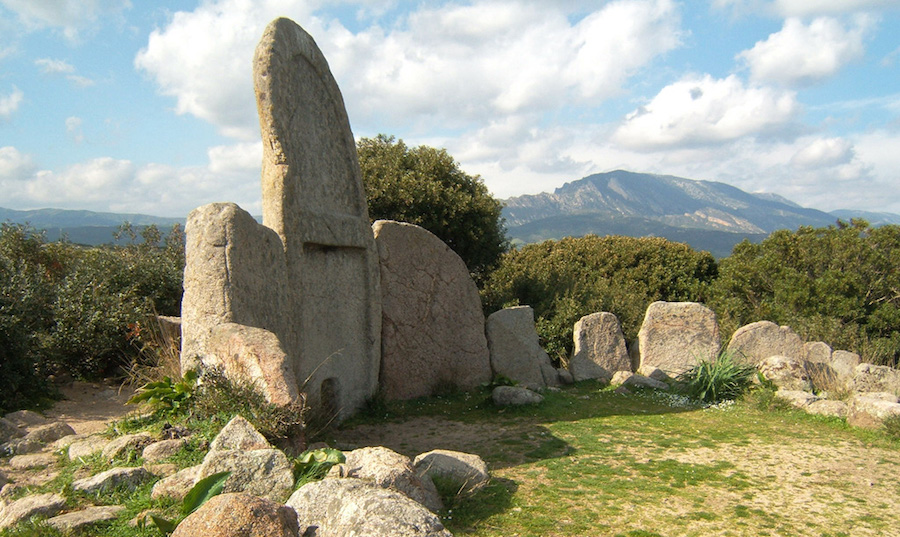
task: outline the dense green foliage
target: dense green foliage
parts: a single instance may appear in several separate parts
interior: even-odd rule
[[[445,150],[424,146],[409,148],[402,141],[383,135],[372,138],[361,138],[358,143],[358,154],[367,196],[369,215],[372,220],[387,219],[413,223],[430,231],[440,238],[464,260],[470,271],[481,276],[494,265],[507,246],[501,214],[502,206],[489,192],[480,177],[467,175]]]
[[[679,376],[677,380],[682,392],[690,398],[707,403],[713,403],[726,400],[733,400],[739,397],[751,386],[758,369],[753,365],[736,363],[730,353],[723,353],[713,361],[703,360]]]
[[[635,338],[647,306],[654,301],[705,301],[708,286],[716,276],[717,264],[709,253],[695,251],[685,245],[658,238],[600,237],[592,235],[528,245],[504,254],[499,266],[484,283],[483,298],[488,313],[509,305],[531,305],[535,311],[538,333],[551,356],[564,356],[571,352],[573,325],[582,316],[602,310],[617,314],[627,339]]]
[[[5,224],[0,229],[0,342],[3,355],[0,364],[0,409],[12,409],[33,400],[43,389],[41,383],[49,374],[62,372],[84,377],[93,377],[107,373],[128,361],[137,351],[132,339],[140,334],[140,326],[154,313],[178,315],[180,308],[183,261],[183,237],[178,230],[163,240],[155,227],[144,229],[140,245],[132,233],[129,246],[84,248],[64,242],[46,243],[42,235],[24,226]],[[123,232],[127,234],[132,231],[125,225]]]
[[[731,256],[721,261],[719,276],[712,288],[710,304],[717,313],[725,333],[754,321],[767,320],[791,327],[807,341],[824,341],[836,348],[849,349],[861,353],[866,361],[879,364],[896,365],[900,356],[900,226],[871,227],[863,220],[822,228],[803,227],[796,231],[777,231],[760,244],[740,243]]]

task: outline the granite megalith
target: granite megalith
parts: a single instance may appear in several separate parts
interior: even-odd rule
[[[703,360],[715,361],[720,349],[720,335],[716,316],[713,311],[701,304],[690,302],[664,302],[658,301],[649,305],[638,335],[640,358],[639,371],[648,371],[653,368],[658,368],[673,378],[688,370]]]
[[[490,358],[484,327],[485,320],[478,291],[463,260],[435,235],[417,225],[381,220],[372,225],[380,259],[382,316],[382,347],[380,385],[381,393],[388,399],[408,399],[432,395],[444,384],[464,389],[471,389],[491,380]]]
[[[610,380],[617,370],[631,370],[631,362],[626,347],[624,336],[618,319],[614,314],[605,312],[591,314],[581,318],[575,325],[573,330],[574,348],[573,355],[569,362],[569,369],[575,381],[590,379],[601,379]]]
[[[491,366],[494,374],[503,376],[533,390],[559,385],[559,374],[552,364],[548,354],[541,348],[535,326],[533,309],[529,306],[519,306],[500,310],[488,316],[486,323],[486,332],[490,354]]]
[[[341,94],[325,59],[312,38],[294,22],[281,17],[268,25],[254,53],[253,75],[263,143],[262,182],[262,226],[235,204],[211,204],[191,212],[187,226],[185,284],[183,323],[182,369],[219,366],[228,377],[244,376],[256,370],[260,384],[288,382],[297,385],[266,393],[277,402],[303,392],[307,403],[329,418],[343,419],[362,405],[377,389],[381,341],[381,313],[377,251],[369,220],[355,144]],[[252,361],[262,357],[288,362],[260,368],[234,366],[241,358],[226,361],[211,351],[209,342],[217,326],[230,322],[267,331],[276,337],[256,337],[255,342],[271,342],[266,346],[243,346]]]
[[[781,326],[769,321],[759,321],[744,326],[735,331],[727,348],[728,352],[734,356],[735,361],[755,366],[765,359],[772,356],[784,356],[804,360],[806,359],[806,348],[804,343],[798,335],[787,326]]]

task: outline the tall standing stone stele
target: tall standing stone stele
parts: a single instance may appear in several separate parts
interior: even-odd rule
[[[285,400],[306,392],[308,404],[343,419],[376,392],[379,371],[381,319],[378,256],[369,220],[356,148],[341,94],[324,57],[311,36],[289,19],[279,18],[268,25],[255,51],[253,73],[263,144],[262,183],[263,226],[234,204],[209,204],[190,213],[187,226],[182,369],[211,365],[223,368],[227,376],[242,376],[261,385],[270,400]],[[254,353],[258,356],[282,357],[283,363],[236,367],[242,357],[229,354],[272,339],[255,336],[249,343],[233,330],[220,337],[229,322],[269,331],[277,337],[278,348]]]

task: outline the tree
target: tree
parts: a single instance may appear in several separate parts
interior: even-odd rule
[[[529,305],[534,307],[538,332],[546,349],[551,355],[566,356],[573,350],[573,324],[584,315],[604,311],[614,313],[619,319],[626,337],[630,340],[636,337],[646,309],[653,301],[704,301],[707,289],[716,276],[717,266],[711,254],[694,250],[684,244],[671,242],[661,238],[637,238],[618,236],[588,236],[531,244],[504,254],[498,267],[485,282],[481,297],[488,312],[512,305]]]
[[[478,278],[483,277],[496,263],[500,255],[508,248],[501,214],[502,204],[491,195],[479,177],[466,174],[446,150],[423,146],[408,148],[403,141],[381,134],[374,138],[361,138],[358,143],[359,160],[367,197],[369,215],[372,220],[387,219],[411,223],[421,226],[440,238],[463,259],[470,271]]]
[[[775,232],[760,244],[752,244],[746,241],[736,246],[732,255],[721,262],[719,278],[713,286],[711,307],[718,313],[724,334],[752,321],[766,320],[790,326],[808,341],[822,340],[834,347],[857,351],[872,363],[895,365],[900,357],[900,268],[900,226],[871,227],[862,219],[823,228],[801,227],[797,231],[781,230]]]

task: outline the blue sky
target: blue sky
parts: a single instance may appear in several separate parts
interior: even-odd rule
[[[196,206],[215,201],[235,201],[254,214],[260,214],[260,143],[251,78],[252,53],[265,25],[276,16],[289,16],[311,33],[325,54],[342,91],[356,137],[392,134],[408,143],[446,147],[468,173],[479,175],[498,198],[548,191],[592,173],[621,169],[727,182],[750,192],[775,192],[805,206],[828,210],[843,208],[900,212],[900,0],[721,0],[678,2],[672,0],[403,2],[384,0],[325,2],[310,0],[227,0],[143,2],[123,0],[0,0],[0,206],[21,209],[49,207],[183,216]]]

